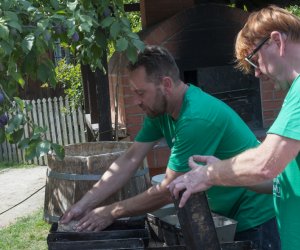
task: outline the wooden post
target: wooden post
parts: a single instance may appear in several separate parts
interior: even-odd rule
[[[178,200],[174,200],[175,207],[177,211],[178,218],[181,226],[183,236],[186,246],[187,250],[221,250],[219,243],[211,212],[209,208],[207,198],[205,192],[202,192],[194,194],[190,197],[183,208],[178,207],[182,192],[181,192]]]

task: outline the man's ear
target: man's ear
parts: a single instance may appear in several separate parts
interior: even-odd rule
[[[170,93],[170,89],[171,90],[173,85],[173,81],[171,77],[166,76],[164,77],[163,78],[163,87],[165,92],[166,90],[166,93]]]
[[[285,52],[286,42],[287,37],[286,34],[285,34],[277,31],[273,31],[270,36],[270,38],[274,41],[277,46],[279,50],[280,56],[283,56]]]

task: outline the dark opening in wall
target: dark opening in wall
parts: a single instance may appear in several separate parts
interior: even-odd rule
[[[239,71],[233,68],[234,67],[229,65],[227,66],[205,67],[194,70],[184,71],[184,78],[185,82],[189,82],[199,87],[204,91],[227,103],[231,108],[235,110],[251,129],[256,130],[262,128],[262,115],[259,80],[253,76],[243,74]]]
[[[197,70],[191,70],[187,71],[183,71],[185,72],[182,74],[184,74],[183,78],[185,83],[190,83],[196,85],[197,85],[197,81],[198,83],[197,78]]]

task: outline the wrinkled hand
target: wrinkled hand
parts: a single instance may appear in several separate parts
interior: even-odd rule
[[[178,177],[169,184],[168,188],[172,195],[177,199],[180,191],[185,190],[182,195],[179,205],[180,208],[184,206],[189,197],[194,193],[206,190],[211,187],[207,173],[207,167],[198,165],[199,162],[204,163],[206,166],[220,160],[218,158],[211,156],[203,156],[195,155],[189,158],[189,165],[192,170]]]
[[[90,211],[91,210],[85,210],[78,204],[80,203],[76,203],[68,209],[66,211],[62,217],[59,222],[63,224],[67,224],[68,223],[72,220],[80,219],[82,217]]]
[[[114,222],[114,219],[111,213],[111,209],[112,210],[110,206],[102,206],[104,207],[99,207],[94,209],[86,215],[81,219],[80,220],[76,226],[76,231],[80,232],[81,231],[92,231],[97,232],[103,230]]]

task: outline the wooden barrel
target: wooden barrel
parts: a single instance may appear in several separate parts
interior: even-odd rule
[[[121,142],[108,141],[104,142],[93,142],[76,144],[65,146],[65,157],[63,161],[58,160],[48,155],[48,164],[46,184],[44,210],[44,219],[50,223],[57,222],[66,209],[75,203],[100,179],[103,174],[116,159],[125,152],[125,151],[133,142]],[[150,180],[147,166],[144,162],[124,187],[104,201],[101,205],[109,204],[113,202],[122,200],[136,195],[146,190],[150,185]]]

